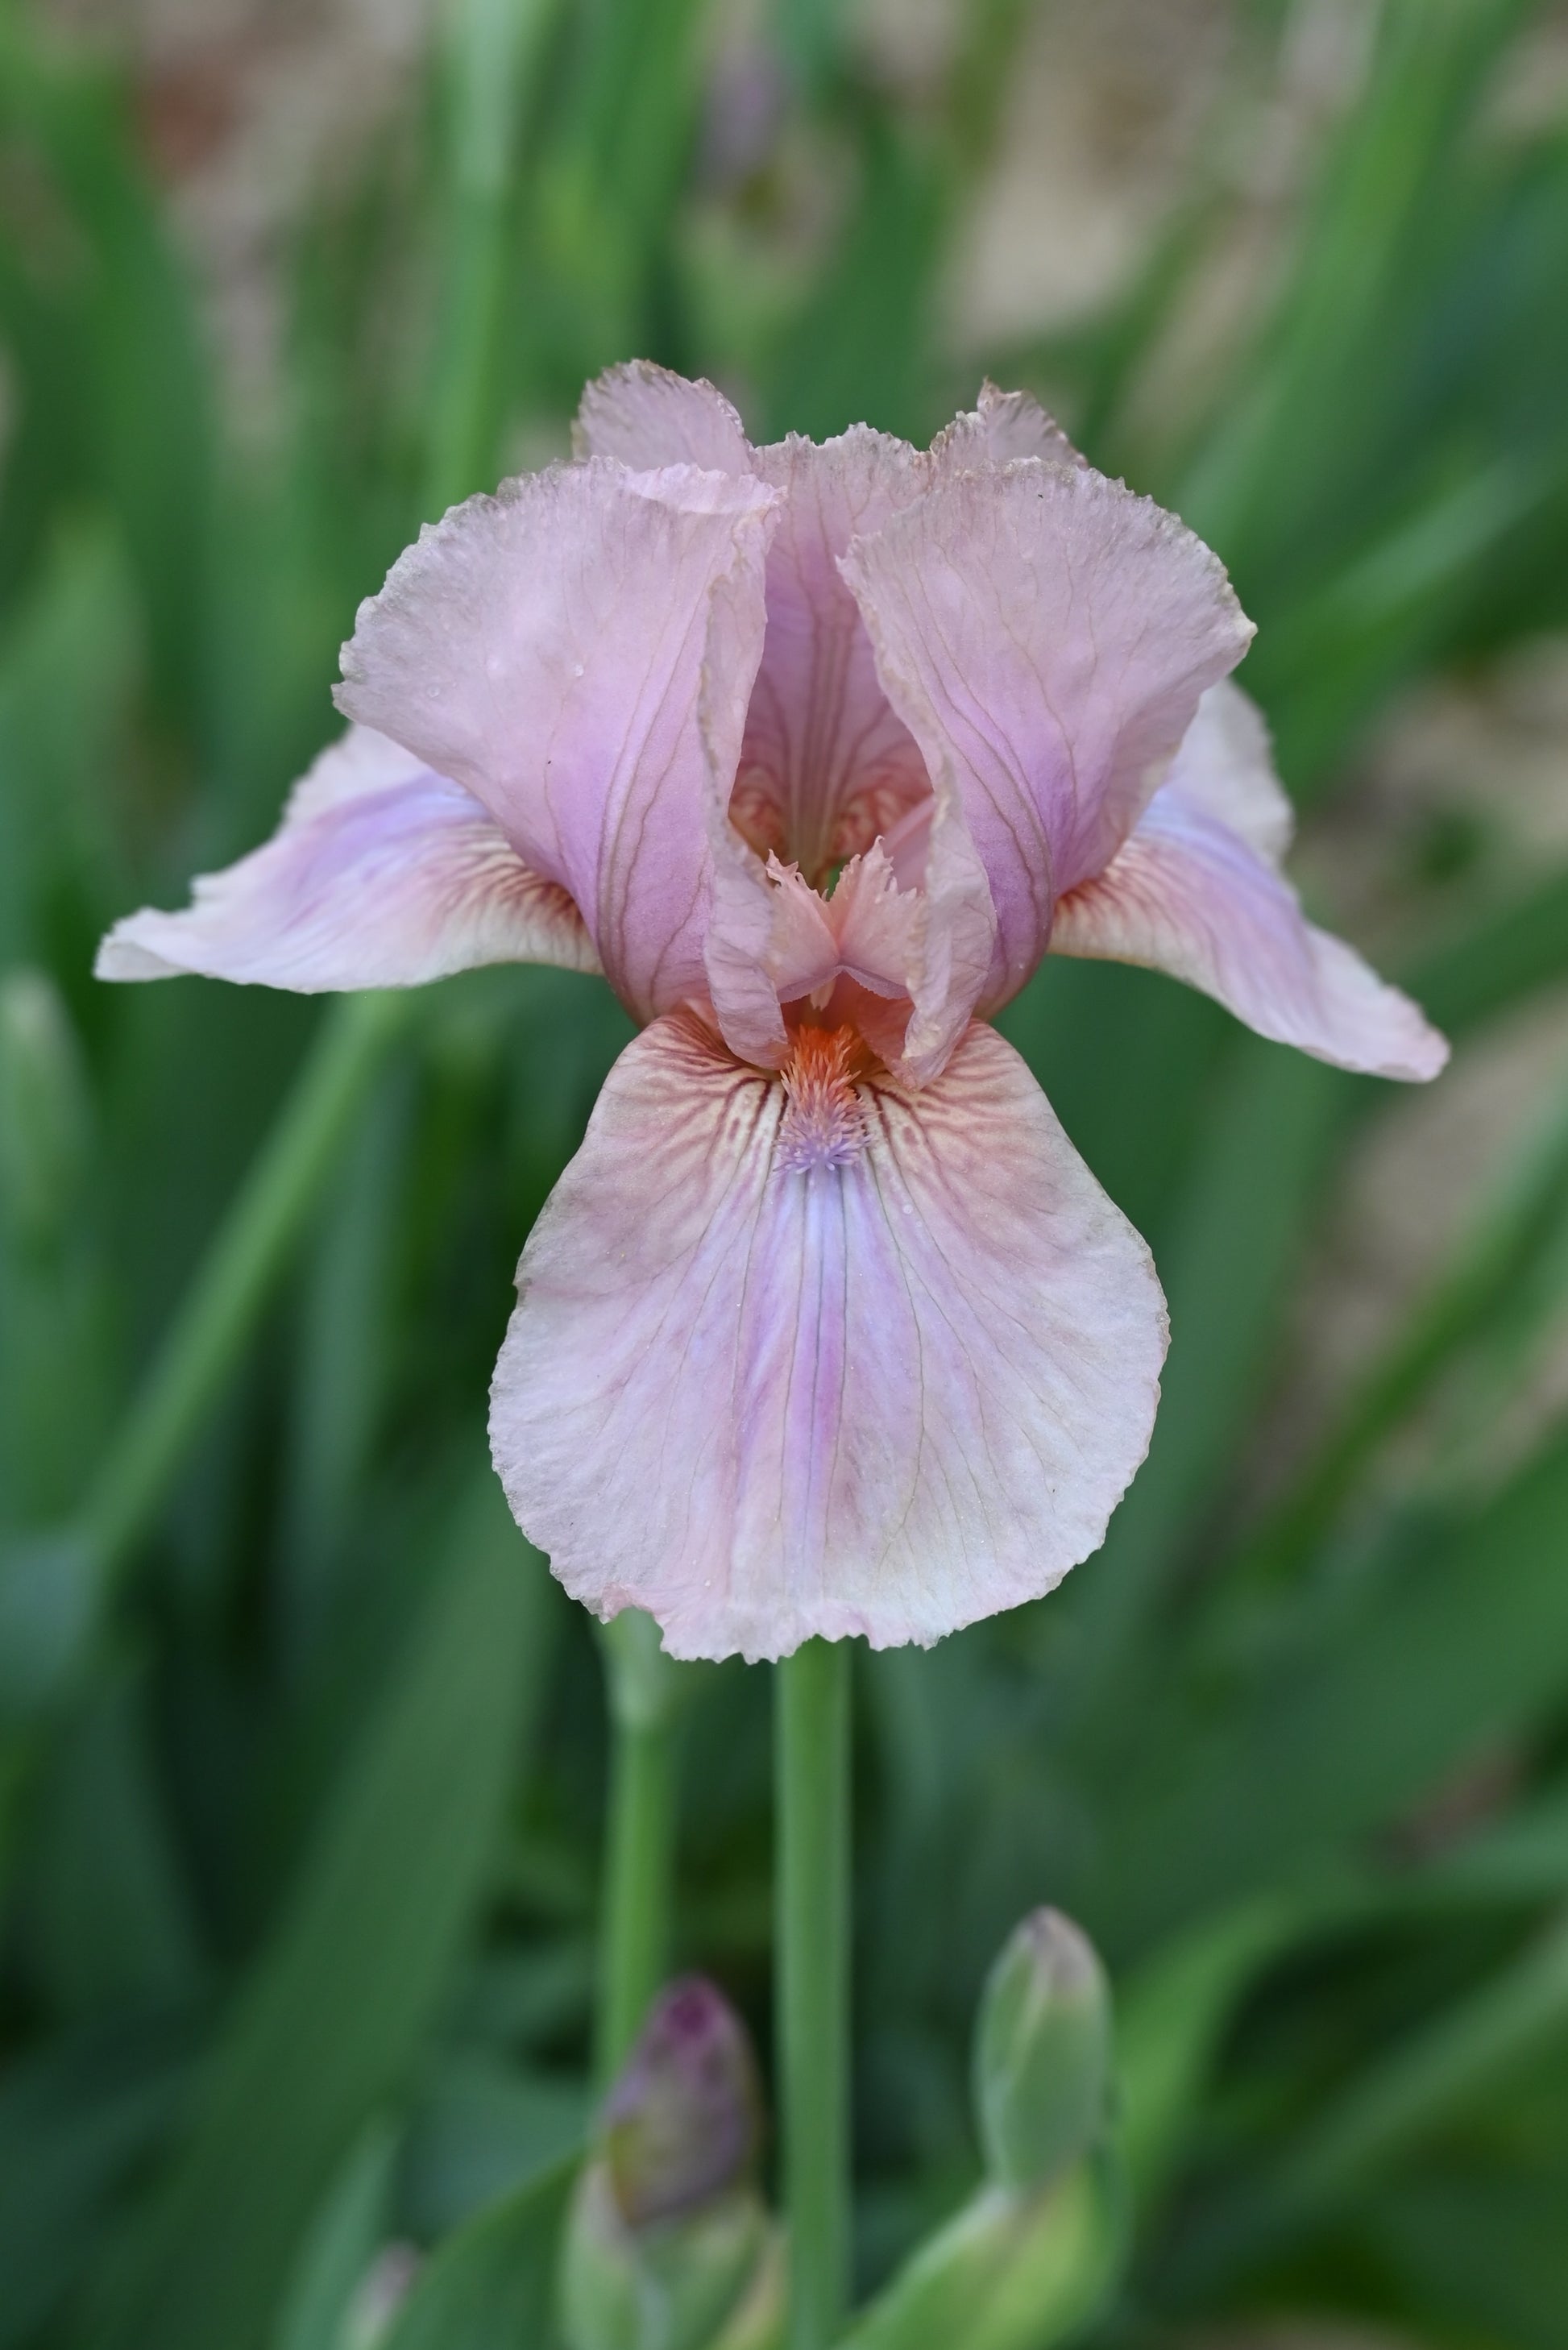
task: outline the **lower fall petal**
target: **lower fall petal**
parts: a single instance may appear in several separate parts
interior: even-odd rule
[[[675,1655],[780,1657],[814,1634],[921,1644],[1047,1590],[1094,1549],[1148,1443],[1167,1333],[1163,1303],[1147,1250],[1075,1155],[1021,1058],[988,1027],[971,1026],[939,1080],[919,1092],[864,1075],[849,1045],[815,1030],[811,1066],[773,1076],[740,1064],[693,1015],[663,1017],[629,1045],[609,1077],[586,1137],[528,1242],[493,1392],[492,1449],[516,1516],[573,1595],[604,1617],[635,1605],[656,1616]]]
[[[1063,898],[1056,910],[1051,951],[1079,956],[1121,960],[1161,970],[1216,998],[1260,1035],[1352,1070],[1416,1082],[1434,1077],[1448,1060],[1448,1044],[1408,997],[1383,982],[1348,944],[1306,921],[1293,889],[1264,854],[1179,787],[1172,777],[1104,872]]]
[[[599,966],[586,928],[567,892],[528,868],[486,810],[466,791],[371,729],[353,726],[301,779],[274,839],[220,873],[197,879],[192,906],[176,914],[145,909],[118,922],[99,951],[98,976],[111,980],[143,980],[192,972],[309,993],[420,984],[478,964],[534,961],[594,972]]]

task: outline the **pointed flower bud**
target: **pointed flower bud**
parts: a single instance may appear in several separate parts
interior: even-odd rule
[[[749,2179],[757,2157],[760,2130],[760,2095],[755,2062],[744,2027],[714,1985],[694,1975],[673,1983],[659,1995],[605,2107],[602,2125],[605,2159],[614,2196],[626,2223],[635,2229],[693,2211]]]
[[[774,2237],[753,2178],[760,2136],[760,2095],[755,2063],[743,2025],[711,1983],[693,1976],[672,1984],[659,1998],[601,2115],[598,2151],[579,2177],[566,2232],[561,2281],[562,2322],[568,2350],[711,2350],[728,2322],[741,2319],[765,2289]]]
[[[988,2171],[1000,2184],[1020,2190],[1038,2187],[1098,2142],[1106,2127],[1111,2058],[1109,1991],[1103,1968],[1090,1941],[1072,1921],[1057,1910],[1042,1907],[1023,1920],[1004,1946],[987,1981],[977,2028],[973,2072],[977,2116]]]

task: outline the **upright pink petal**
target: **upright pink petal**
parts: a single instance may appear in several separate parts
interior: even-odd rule
[[[1068,954],[1124,960],[1165,971],[1215,997],[1258,1033],[1346,1068],[1409,1080],[1432,1078],[1449,1057],[1447,1043],[1407,996],[1383,982],[1347,944],[1305,921],[1295,893],[1277,868],[1291,831],[1290,806],[1272,772],[1266,730],[1253,705],[1232,685],[1210,689],[1163,785],[1104,873],[1072,890],[1057,910],[1052,949]]]
[[[691,381],[648,361],[638,360],[610,368],[586,386],[573,433],[575,452],[581,458],[598,456],[615,459],[636,471],[686,463],[737,475],[756,472],[741,421],[732,405],[706,380]]]
[[[771,858],[765,868],[724,819],[713,843],[713,886],[706,955],[711,1003],[724,1039],[739,1056],[763,1068],[779,1066],[790,1047],[780,1005],[819,994],[840,973],[881,1000],[901,999],[898,1012],[845,1008],[899,1076],[921,1085],[940,1073],[966,1026],[992,962],[995,924],[986,881],[948,775],[938,790],[889,837],[849,862],[826,902],[795,868]]]
[[[814,884],[836,863],[864,849],[931,788],[925,763],[907,727],[888,705],[862,618],[836,565],[855,536],[877,530],[898,511],[922,494],[929,462],[907,444],[860,426],[820,446],[796,436],[754,453],[755,469],[784,497],[784,510],[767,558],[767,639],[745,731],[732,813],[753,845],[795,863]]]
[[[1148,1441],[1166,1336],[1163,1305],[1147,1250],[1076,1158],[1023,1062],[992,1030],[971,1027],[937,1083],[919,1093],[857,1073],[852,1037],[806,1031],[781,1079],[741,1066],[694,1016],[663,1018],[629,1046],[609,1077],[582,1148],[546,1207],[519,1265],[519,1303],[497,1368],[491,1417],[493,1453],[516,1515],[571,1593],[605,1616],[634,1605],[654,1613],[678,1656],[782,1656],[811,1634],[922,1643],[1050,1588],[1096,1544]]]
[[[634,1014],[644,1019],[703,988],[712,766],[732,774],[762,642],[763,559],[775,494],[755,481],[680,465],[642,474],[600,458],[516,481],[453,510],[398,560],[380,596],[363,604],[345,660],[339,705],[466,787],[492,814],[526,865],[566,890],[579,909],[607,973]],[[714,631],[715,598],[725,588],[725,625]]]
[[[923,943],[925,904],[921,891],[899,888],[890,859],[879,841],[844,868],[827,907],[836,944],[839,970],[873,993],[891,997],[907,993],[919,968]]]
[[[1046,947],[1055,898],[1106,865],[1163,777],[1204,691],[1239,660],[1251,635],[1217,559],[1169,514],[1090,470],[1029,459],[951,477],[852,547],[841,565],[875,639],[880,680],[936,772],[948,762],[994,900],[1000,934],[983,1003],[992,1009],[1021,987]]]
[[[839,971],[839,943],[828,903],[805,881],[794,866],[784,867],[774,857],[768,861],[767,875],[774,892],[772,924],[766,948],[766,972],[781,1004],[793,1003],[833,983]]]
[[[472,795],[380,734],[357,726],[322,754],[293,792],[279,831],[270,842],[220,873],[196,879],[193,904],[180,914],[144,910],[118,922],[99,949],[97,975],[109,980],[144,980],[191,972],[306,992],[418,984],[473,965],[533,961],[590,972],[598,968],[591,940],[568,894],[524,865],[497,824]]]
[[[933,442],[931,454],[938,475],[1036,457],[1055,463],[1082,467],[1087,464],[1063,431],[1031,394],[1023,391],[1003,392],[988,379],[982,385],[976,411],[959,413]]]

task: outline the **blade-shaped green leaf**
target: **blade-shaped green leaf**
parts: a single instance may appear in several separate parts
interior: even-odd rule
[[[1558,1438],[1486,1506],[1373,1581],[1362,1606],[1337,1618],[1316,1648],[1265,1672],[1205,1731],[1190,1715],[1174,1720],[1122,1818],[1106,1831],[1107,1865],[1095,1885],[1120,1934],[1140,1942],[1152,1931],[1255,1886],[1288,1880],[1414,1803],[1472,1753],[1529,1730],[1568,1690],[1568,1574],[1563,1573],[1563,1523],[1568,1521],[1568,1440]]]
[[[382,2345],[382,2350],[551,2350],[557,2243],[576,2168],[576,2159],[566,2160],[498,2200],[444,2242],[423,2271]]]
[[[487,1470],[455,1520],[450,1556],[382,1700],[335,1794],[279,1924],[253,1970],[220,2041],[159,2220],[100,2338],[125,2349],[155,2341],[165,2350],[233,2350],[262,2340],[308,2221],[336,2166],[373,2110],[406,2077],[475,1914],[529,1704],[540,1688],[545,1589],[544,1565],[522,1540]]]

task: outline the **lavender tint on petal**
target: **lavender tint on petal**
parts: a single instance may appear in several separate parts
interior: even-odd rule
[[[1106,872],[1065,898],[1058,910],[1054,951],[1137,962],[1162,970],[1217,998],[1256,1032],[1340,1066],[1413,1082],[1435,1077],[1448,1059],[1448,1045],[1408,997],[1387,984],[1345,942],[1307,922],[1290,884],[1238,835],[1176,794],[1160,793]]]
[[[139,981],[191,972],[306,992],[412,985],[473,966],[507,961],[548,962],[589,972],[598,969],[591,940],[567,892],[526,867],[493,819],[472,795],[378,733],[357,727],[324,753],[296,788],[275,838],[220,873],[197,879],[192,908],[174,914],[146,909],[117,923],[99,951],[99,977]]]
[[[1054,463],[1085,468],[1086,463],[1063,431],[1029,392],[1005,392],[988,380],[982,385],[975,411],[961,412],[936,437],[930,452],[937,475],[1001,464],[1023,458],[1038,458]]]
[[[767,629],[762,663],[748,713],[732,807],[736,824],[759,850],[774,850],[816,883],[836,862],[866,850],[909,806],[930,795],[928,769],[908,727],[888,702],[861,614],[837,567],[854,539],[876,532],[924,493],[929,476],[925,459],[907,444],[861,426],[819,446],[797,436],[755,452],[753,465],[784,500],[782,518],[768,552]]]
[[[819,1070],[812,1116],[784,1131],[791,1101],[783,1080],[742,1066],[697,1021],[682,1014],[658,1022],[623,1053],[600,1097],[585,1142],[540,1218],[519,1266],[519,1299],[493,1387],[492,1448],[516,1516],[573,1595],[605,1617],[636,1605],[654,1614],[677,1656],[782,1656],[813,1634],[921,1643],[1044,1591],[1096,1546],[1149,1440],[1166,1334],[1163,1304],[1147,1250],[1077,1159],[1022,1061],[992,1031],[971,1026],[940,1080],[920,1091],[850,1071]],[[864,1148],[831,1120],[836,1076],[864,1119]]]
[[[1266,728],[1251,702],[1230,682],[1210,689],[1161,789],[1106,870],[1069,894],[1057,908],[1052,950],[1074,955],[1123,960],[1158,968],[1215,997],[1258,1033],[1345,1068],[1414,1082],[1433,1078],[1448,1060],[1448,1045],[1407,996],[1384,983],[1347,944],[1306,921],[1294,891],[1277,868],[1293,827],[1290,804],[1272,770]]]
[[[632,361],[609,369],[585,387],[573,431],[574,452],[580,460],[597,456],[615,459],[636,472],[686,463],[736,475],[755,471],[742,422],[732,405],[707,380],[689,380],[648,361]]]

